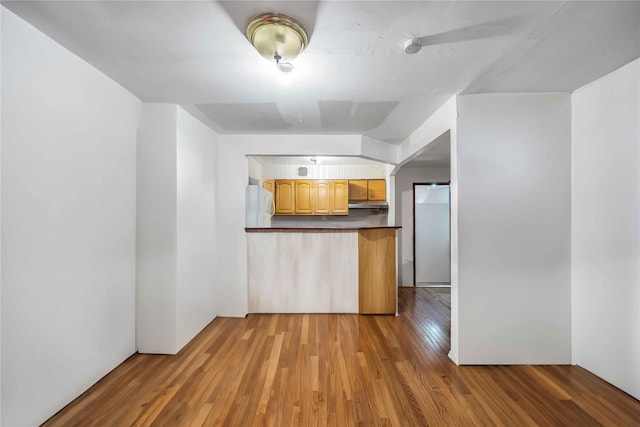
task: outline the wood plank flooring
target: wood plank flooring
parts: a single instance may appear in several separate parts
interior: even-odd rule
[[[320,315],[249,315],[246,319],[217,318],[177,356],[134,355],[44,424],[50,426],[399,426],[640,426],[640,402],[579,367],[563,366],[456,366],[446,357],[449,349],[450,297],[448,288],[400,288],[400,316]]]

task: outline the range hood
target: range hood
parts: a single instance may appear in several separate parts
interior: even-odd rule
[[[388,210],[388,204],[384,201],[350,201],[348,205],[349,209],[369,209]]]

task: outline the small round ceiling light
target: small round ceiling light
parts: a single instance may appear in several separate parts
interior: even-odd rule
[[[406,41],[404,45],[404,50],[406,54],[414,54],[418,53],[421,49],[422,45],[419,39],[413,39]]]
[[[260,54],[263,57],[271,61],[275,61],[281,71],[285,72],[289,72],[293,67],[289,64],[283,68],[280,66],[293,60],[304,50],[308,42],[308,37],[305,29],[299,22],[290,17],[276,13],[266,13],[254,17],[248,22],[246,33],[248,39]]]

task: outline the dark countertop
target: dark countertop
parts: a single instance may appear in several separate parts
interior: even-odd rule
[[[245,228],[245,232],[338,232],[355,231],[373,229],[400,229],[402,226],[352,226],[350,227],[346,226],[344,227],[271,227]]]

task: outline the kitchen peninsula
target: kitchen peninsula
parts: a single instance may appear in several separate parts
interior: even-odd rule
[[[396,250],[396,231],[401,227],[389,226],[369,227],[318,227],[246,228],[248,249],[248,283],[249,313],[337,313],[392,314],[397,313]]]

